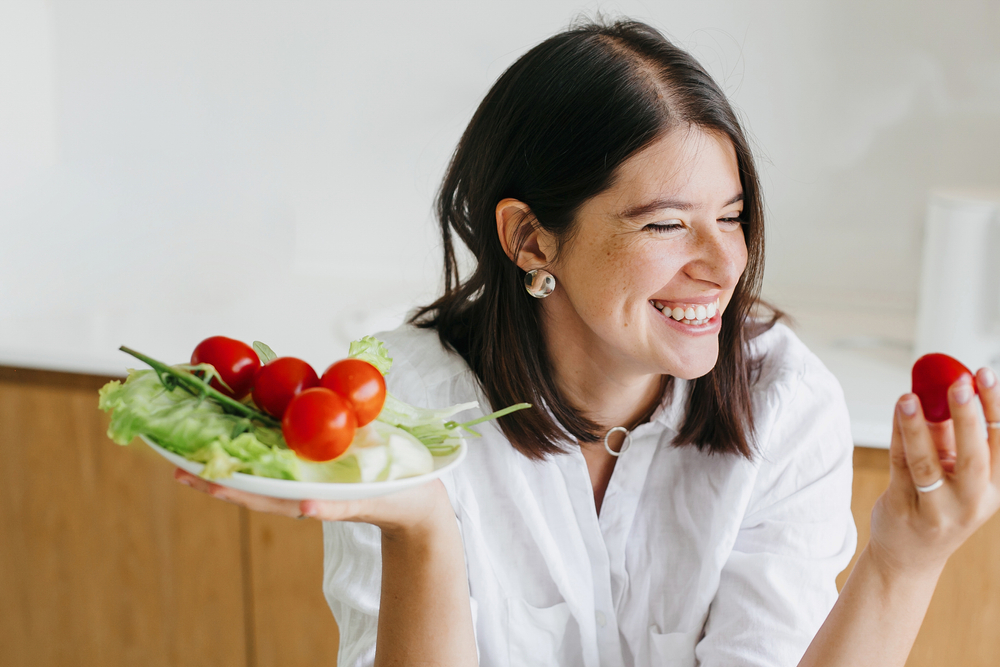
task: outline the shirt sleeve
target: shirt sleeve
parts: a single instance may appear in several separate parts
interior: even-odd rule
[[[349,522],[324,522],[324,572],[323,591],[338,626],[340,637],[337,665],[344,667],[368,667],[374,664],[376,651],[378,618],[381,590],[382,563],[381,554],[381,530],[374,525]],[[478,616],[478,604],[470,597],[474,633]]]
[[[374,664],[381,588],[381,531],[375,525],[347,522],[324,522],[324,570],[323,591],[338,626],[340,637],[337,665],[344,667],[366,667]]]
[[[854,553],[858,537],[850,507],[853,469],[853,446],[846,404],[839,383],[811,353],[795,378],[773,385],[765,401],[773,417],[762,450],[755,486],[729,558],[723,568],[703,636],[695,651],[700,667],[731,665],[779,667],[796,665],[839,596],[834,578],[846,567]]]

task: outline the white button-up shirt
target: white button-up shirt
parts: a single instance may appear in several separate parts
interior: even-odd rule
[[[650,421],[632,430],[630,448],[617,460],[598,516],[587,464],[578,447],[536,463],[517,452],[493,423],[477,427],[484,437],[470,440],[467,460],[443,478],[460,527],[465,553],[468,583],[481,666],[567,665],[576,667],[689,666],[795,666],[837,598],[835,577],[848,563],[856,547],[856,532],[850,507],[853,447],[845,402],[838,382],[786,326],[779,324],[754,341],[754,349],[765,359],[754,393],[758,452],[753,461],[670,445],[682,421],[687,385],[678,380]],[[368,524],[325,522],[324,592],[340,629],[339,666],[372,665],[374,658],[381,575],[380,530]],[[487,405],[467,364],[440,344],[436,332],[407,326],[380,335],[394,360],[387,381],[392,394],[417,406],[440,407],[473,400]]]

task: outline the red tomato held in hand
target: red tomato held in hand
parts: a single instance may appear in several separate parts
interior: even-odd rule
[[[255,374],[261,365],[257,354],[251,347],[240,341],[221,336],[214,336],[204,340],[196,346],[191,357],[191,365],[206,363],[213,365],[221,378],[233,391],[228,390],[220,384],[217,379],[213,379],[210,384],[215,389],[237,400],[241,400],[250,393]]]
[[[290,402],[282,420],[282,432],[288,446],[301,458],[318,462],[329,461],[341,455],[349,446],[355,435],[357,423],[354,413],[346,399],[326,388],[318,387],[303,391]]]
[[[931,422],[942,422],[951,418],[947,394],[949,387],[964,375],[972,376],[971,371],[955,359],[945,354],[933,353],[922,356],[915,362],[912,371],[912,392],[919,397],[925,418]],[[977,391],[973,382],[973,389]]]
[[[281,420],[291,400],[302,391],[319,386],[319,377],[309,364],[299,359],[291,357],[279,357],[262,366],[255,376],[252,394],[254,401],[258,408]]]
[[[347,400],[353,408],[357,418],[358,426],[363,426],[374,420],[382,409],[386,394],[386,384],[381,372],[371,364],[359,359],[345,359],[335,363],[328,368],[321,378],[321,386],[336,392]]]

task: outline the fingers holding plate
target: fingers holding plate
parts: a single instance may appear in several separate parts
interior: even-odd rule
[[[278,498],[246,492],[216,484],[178,468],[174,472],[175,479],[179,482],[218,499],[240,505],[251,510],[298,518],[302,516],[299,505],[299,501]]]

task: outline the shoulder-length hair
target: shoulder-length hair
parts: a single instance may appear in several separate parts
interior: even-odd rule
[[[498,421],[512,446],[535,460],[562,451],[571,438],[589,443],[602,439],[604,429],[581,413],[556,386],[542,335],[540,304],[524,290],[524,272],[507,256],[498,237],[495,208],[502,199],[515,198],[530,207],[531,222],[564,242],[573,234],[575,215],[583,203],[612,186],[619,165],[682,123],[726,135],[734,145],[743,192],[747,264],[722,321],[718,362],[709,373],[692,381],[683,422],[673,444],[752,458],[753,420],[751,396],[754,368],[747,345],[755,333],[750,314],[758,299],[763,271],[764,245],[762,196],[752,153],[738,119],[721,89],[692,56],[645,23],[623,20],[609,25],[587,24],[559,33],[529,50],[501,75],[479,106],[453,154],[435,203],[444,251],[444,295],[416,312],[410,322],[437,331],[443,344],[463,356],[494,408],[525,401],[546,409],[521,410]],[[465,244],[478,262],[465,281],[460,278],[453,236]]]

